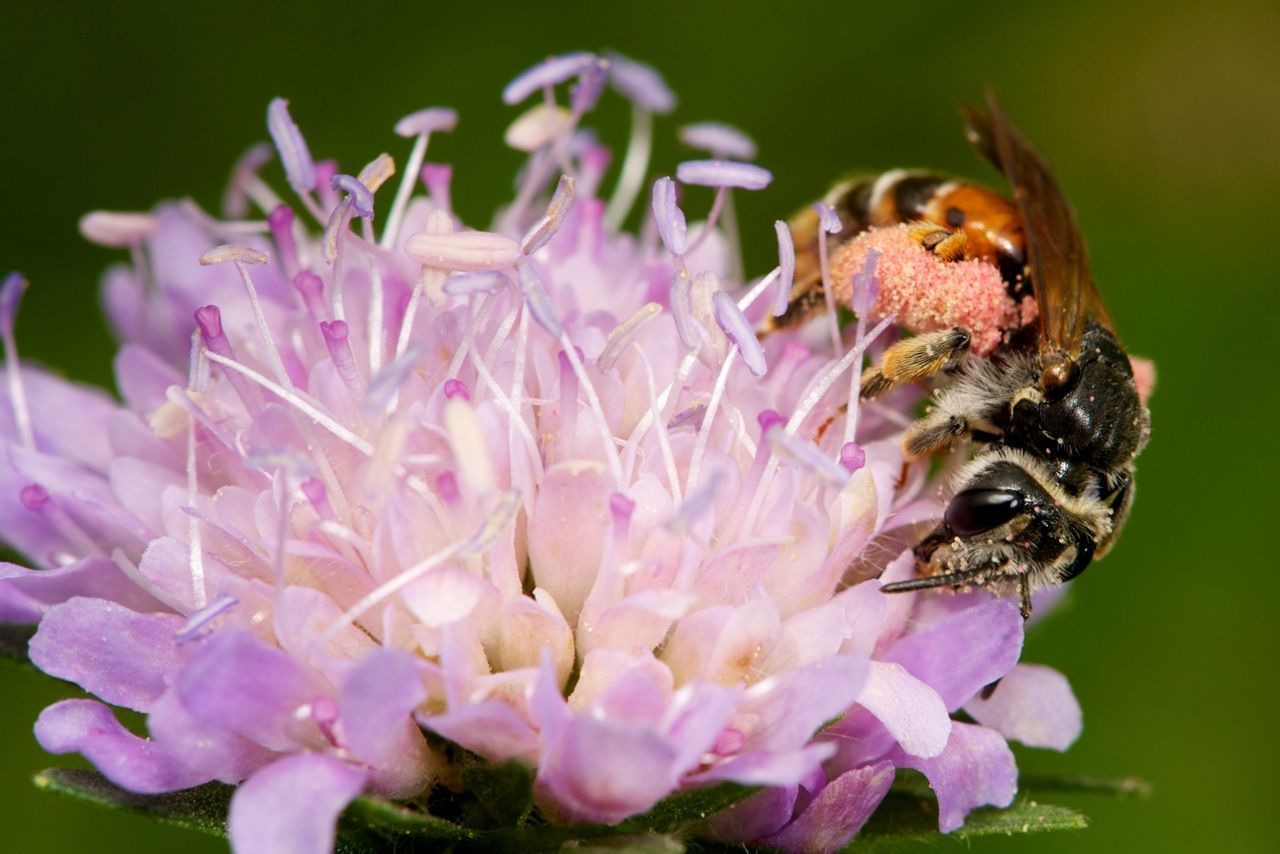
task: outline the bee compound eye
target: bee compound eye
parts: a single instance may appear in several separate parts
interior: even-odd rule
[[[1019,490],[980,488],[960,492],[952,498],[944,514],[944,521],[950,530],[959,536],[969,536],[993,529],[1009,521],[1022,512],[1027,503]]]

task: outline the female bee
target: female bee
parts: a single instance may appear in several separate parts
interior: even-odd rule
[[[831,198],[849,233],[896,221],[924,220],[940,229],[937,238],[924,229],[921,244],[955,257],[980,257],[997,265],[1011,290],[1028,281],[1040,313],[1032,334],[1015,335],[986,359],[966,354],[969,337],[963,328],[934,332],[899,341],[863,376],[862,397],[872,397],[945,368],[955,372],[929,412],[909,429],[905,443],[908,456],[922,458],[971,440],[979,449],[958,474],[941,523],[915,547],[918,578],[885,585],[886,592],[973,585],[1019,596],[1023,617],[1030,615],[1032,590],[1074,578],[1113,545],[1133,500],[1133,461],[1149,437],[1149,415],[1139,397],[1129,359],[1116,336],[1093,281],[1077,220],[1046,163],[1008,120],[993,96],[985,107],[965,110],[967,136],[980,153],[1002,172],[1012,190],[1012,201],[972,185],[914,173],[889,173],[873,181],[848,183]],[[797,247],[807,267],[817,267],[809,241],[816,240],[817,223],[800,216],[792,225]],[[793,305],[797,319],[823,298],[801,292]],[[965,233],[949,247],[946,234]]]

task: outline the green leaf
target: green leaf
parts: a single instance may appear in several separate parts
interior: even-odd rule
[[[0,623],[0,658],[28,666],[32,666],[28,656],[28,643],[36,630],[36,626],[10,623]]]
[[[603,837],[588,840],[575,840],[564,844],[560,850],[562,854],[683,854],[686,849],[685,844],[677,838],[669,835],[651,834]]]
[[[1080,830],[1087,827],[1087,820],[1083,815],[1068,808],[1041,803],[1023,796],[1007,809],[983,808],[970,813],[963,827],[949,834],[941,834],[937,828],[937,809],[934,800],[896,788],[886,797],[868,823],[845,850],[851,854],[892,850],[905,841],[938,841],[949,837],[964,840],[980,836],[1001,835],[1067,830]]]
[[[1152,795],[1152,788],[1149,782],[1139,777],[1107,778],[1082,775],[1025,775],[1021,778],[1020,785],[1023,789],[1034,792],[1074,793],[1111,795],[1123,798],[1127,797],[1148,798]]]
[[[662,833],[677,831],[690,825],[702,822],[714,814],[742,800],[757,791],[758,787],[745,786],[733,783],[723,783],[684,791],[666,798],[654,807],[650,812],[625,820],[615,828],[614,832],[629,834],[653,832]]]
[[[524,823],[533,807],[533,771],[529,766],[514,759],[500,764],[492,764],[478,759],[474,761],[459,761],[461,779],[465,787],[476,799],[492,819],[497,828],[517,827]]]
[[[159,795],[141,795],[120,788],[95,771],[82,769],[51,768],[37,774],[33,779],[37,788],[78,799],[103,807],[138,813],[161,822],[216,836],[226,836],[226,817],[233,787],[217,782],[183,791]]]
[[[388,848],[387,842],[392,842],[394,849],[408,848],[407,842],[418,840],[430,840],[442,842],[454,842],[471,839],[475,836],[472,832],[425,812],[369,795],[362,795],[349,804],[338,824],[339,848],[348,851],[383,850]]]

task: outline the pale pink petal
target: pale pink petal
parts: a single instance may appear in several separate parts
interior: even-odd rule
[[[325,854],[333,849],[338,816],[364,787],[366,773],[354,766],[321,754],[303,753],[284,758],[265,767],[237,789],[232,799],[228,819],[228,834],[236,854]]]
[[[981,693],[964,706],[964,710],[979,723],[1009,738],[1034,747],[1041,747],[1064,751],[1078,738],[1082,730],[1082,711],[1065,676],[1053,669],[1042,665],[1018,664],[1003,677],[986,699]]]

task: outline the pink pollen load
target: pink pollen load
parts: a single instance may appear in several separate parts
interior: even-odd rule
[[[877,249],[881,254],[875,269],[880,284],[879,291],[868,320],[875,321],[895,313],[900,325],[917,334],[956,327],[970,331],[973,353],[989,356],[1007,336],[1034,315],[1033,311],[1024,312],[1008,294],[1003,280],[995,266],[979,260],[944,262],[922,247],[909,233],[911,226],[904,224],[886,228],[868,230],[840,247],[831,258],[830,271],[835,299],[847,304],[851,296],[853,276],[862,270],[869,252]]]

